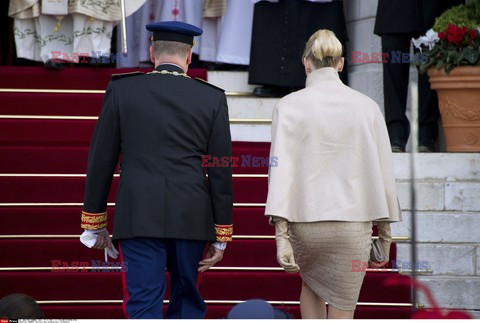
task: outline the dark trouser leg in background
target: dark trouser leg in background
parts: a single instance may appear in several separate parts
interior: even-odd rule
[[[431,89],[428,77],[426,74],[419,74],[419,80],[418,84],[419,90],[419,145],[428,147],[435,150],[435,145],[438,135],[438,124],[437,122],[439,117],[438,100],[436,91]]]
[[[406,116],[406,104],[408,91],[410,63],[401,63],[401,55],[400,62],[392,62],[392,52],[410,53],[411,34],[382,34],[382,53],[389,53],[388,62],[383,64],[383,74],[384,96],[385,115],[386,123],[392,145],[395,140],[401,140],[404,145],[407,141],[410,133],[410,126],[408,118]]]

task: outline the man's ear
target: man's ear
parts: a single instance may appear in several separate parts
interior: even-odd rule
[[[154,47],[151,45],[149,49],[150,57],[150,59],[153,64],[155,64],[155,58],[154,51]]]
[[[193,48],[194,47],[190,48],[188,53],[186,62],[187,66],[192,62]]]

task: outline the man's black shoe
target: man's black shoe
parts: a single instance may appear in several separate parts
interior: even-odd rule
[[[421,153],[428,153],[435,152],[435,149],[429,146],[424,145],[420,145],[418,148],[418,152]]]
[[[53,60],[50,59],[46,61],[44,65],[46,67],[44,68],[55,70],[63,70],[67,65],[66,63],[62,62],[57,62]]]
[[[254,95],[258,97],[271,97],[269,98],[276,97],[282,97],[292,92],[287,88],[283,87],[263,86],[261,87],[256,87],[253,92]]]
[[[392,152],[396,153],[405,152],[405,149],[406,143],[403,139],[399,138],[393,138],[391,141],[391,146]]]

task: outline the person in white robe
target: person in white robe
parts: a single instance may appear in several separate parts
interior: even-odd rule
[[[117,63],[117,67],[138,67],[151,65],[149,56],[150,34],[140,27],[154,21],[180,21],[199,26],[204,30],[201,39],[195,39],[196,43],[193,52],[198,55],[200,60],[205,62],[222,63],[241,65],[249,65],[251,38],[253,19],[253,3],[249,0],[147,0],[146,4],[138,11],[127,19],[127,33],[129,41],[129,53],[127,57],[120,57]],[[118,31],[118,46],[120,46],[120,31]]]
[[[93,1],[71,0],[58,0],[54,2],[43,0],[10,0],[9,16],[14,19],[14,32],[17,54],[19,58],[46,62],[53,59],[63,60],[69,62],[79,62],[79,56],[91,57],[107,56],[111,54],[111,41],[113,28],[121,19],[121,13],[120,0],[101,0]],[[125,0],[127,16],[134,13],[146,0]]]
[[[200,49],[200,60],[210,62],[243,65],[249,65],[250,57],[250,50],[253,19],[254,4],[250,1],[242,0],[229,0],[226,5],[226,9],[224,15],[216,17],[209,17],[204,14],[202,25],[204,32]]]
[[[203,5],[202,0],[147,0],[145,4],[135,13],[127,18],[128,55],[119,57],[117,61],[117,67],[143,67],[152,66],[150,59],[149,49],[151,44],[151,33],[146,30],[144,26],[150,23],[158,21],[180,21],[197,26],[202,26],[202,11]],[[199,54],[199,38],[195,37],[196,44],[193,49],[194,54]],[[117,30],[117,48],[121,48],[121,31]]]

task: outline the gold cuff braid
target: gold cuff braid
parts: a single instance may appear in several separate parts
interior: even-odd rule
[[[89,213],[82,211],[81,222],[81,228],[88,230],[96,230],[105,228],[107,225],[107,212],[99,213]]]
[[[227,242],[232,241],[233,229],[233,224],[229,225],[217,225],[216,223],[215,227],[216,237],[216,241],[221,242]]]

